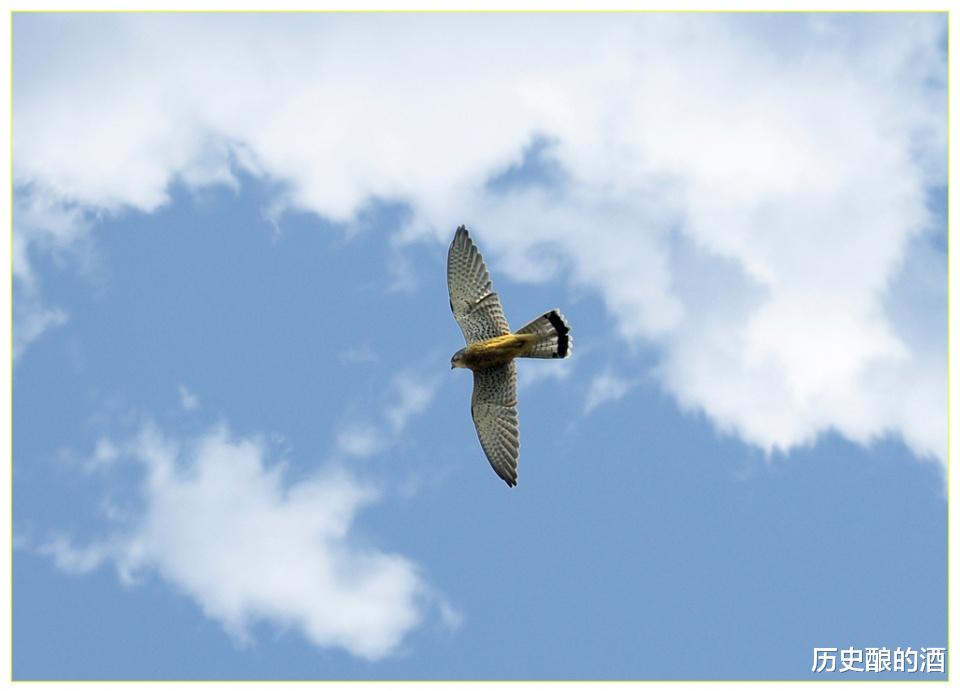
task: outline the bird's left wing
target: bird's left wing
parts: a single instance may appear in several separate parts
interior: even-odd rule
[[[448,252],[448,285],[451,308],[468,344],[511,333],[498,296],[492,290],[492,283],[482,257],[470,238],[465,226],[460,226],[457,230]]]
[[[506,364],[474,371],[474,385],[471,412],[481,445],[494,471],[510,486],[517,485],[519,450],[520,443],[517,403],[516,364],[512,361]]]

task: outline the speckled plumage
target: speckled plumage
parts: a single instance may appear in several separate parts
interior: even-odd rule
[[[482,257],[462,225],[457,230],[448,253],[448,285],[451,308],[468,345],[453,357],[452,366],[469,368],[475,373],[471,412],[482,448],[495,472],[511,487],[517,484],[520,440],[517,407],[517,371],[514,359],[518,357],[559,358],[570,356],[572,343],[569,326],[558,310],[552,310],[530,322],[515,333],[511,333],[498,296],[492,289],[492,283]]]
[[[448,253],[448,285],[450,297],[450,306],[468,344],[483,341],[495,337],[509,334],[510,330],[498,296],[492,289],[492,283],[482,257],[469,237],[465,227],[461,226],[457,231]]]
[[[474,383],[471,412],[481,445],[493,469],[510,486],[516,486],[520,444],[519,435],[519,423],[516,405],[516,363],[511,361],[505,364],[474,370]]]

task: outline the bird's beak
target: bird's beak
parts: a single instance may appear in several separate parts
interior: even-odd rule
[[[455,368],[455,366],[451,361],[451,370]]]

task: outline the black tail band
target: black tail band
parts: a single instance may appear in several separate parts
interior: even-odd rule
[[[556,310],[553,310],[546,315],[548,320],[555,329],[557,333],[557,349],[554,357],[559,358],[564,358],[568,355],[569,339],[568,334],[570,329]]]

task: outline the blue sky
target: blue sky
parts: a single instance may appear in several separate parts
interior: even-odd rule
[[[810,679],[814,647],[946,646],[946,25],[942,15],[28,15],[14,17],[14,166],[13,661],[15,678],[628,679]],[[469,225],[514,327],[551,307],[560,307],[573,327],[575,353],[568,362],[526,361],[520,365],[520,486],[508,490],[484,460],[469,417],[470,376],[447,365],[463,341],[446,302],[445,249],[459,223]]]

